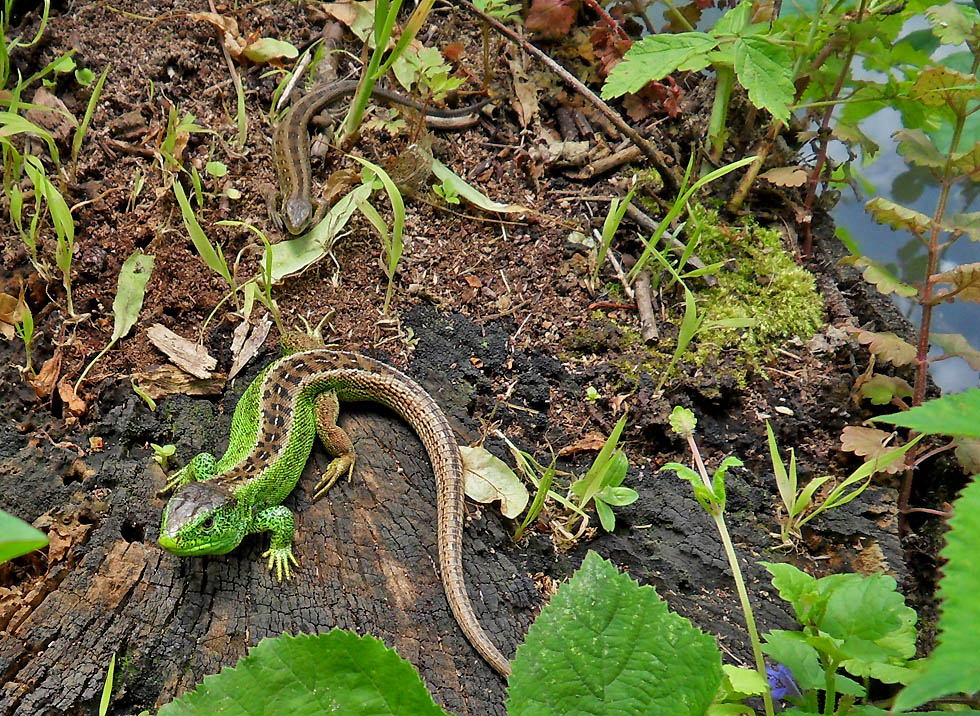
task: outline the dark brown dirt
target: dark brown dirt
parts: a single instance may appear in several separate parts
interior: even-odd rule
[[[254,243],[254,234],[214,226],[223,217],[251,221],[275,236],[261,199],[261,184],[273,181],[267,114],[276,80],[260,68],[239,68],[247,92],[249,131],[247,146],[233,149],[235,96],[213,28],[185,17],[203,3],[170,7],[127,1],[57,6],[41,45],[14,58],[24,76],[73,47],[79,66],[111,70],[67,198],[76,220],[75,305],[90,318],[72,326],[63,321],[64,295],[57,282],[41,286],[14,231],[4,232],[0,287],[15,294],[19,279],[27,281],[38,326],[34,360],[40,365],[61,345],[62,374],[73,378],[106,343],[112,330],[111,304],[121,263],[137,248],[157,256],[143,309],[134,331],[97,365],[81,391],[88,410],[75,419],[57,397],[39,401],[12,367],[0,374],[0,507],[43,526],[53,538],[49,551],[0,567],[0,714],[90,714],[113,652],[127,665],[117,672],[114,708],[121,713],[160,706],[240,657],[264,636],[341,627],[379,636],[417,666],[439,703],[460,714],[503,714],[503,684],[469,648],[449,614],[436,574],[431,471],[418,441],[395,417],[363,408],[346,413],[360,458],[353,482],[336,485],[329,499],[312,504],[309,491],[326,458],[318,448],[297,491],[286,502],[298,515],[302,569],[288,585],[276,586],[258,557],[264,540],[253,537],[229,555],[199,560],[174,558],[156,546],[164,476],[152,465],[149,443],[176,443],[179,464],[203,449],[223,450],[234,405],[249,380],[274,354],[275,337],[219,399],[171,397],[152,412],[131,390],[128,375],[166,361],[145,337],[154,322],[194,339],[227,288],[197,257],[154,155],[172,103],[216,134],[193,134],[183,159],[200,170],[210,155],[224,162],[243,199],[228,204],[211,195],[197,216],[230,259]],[[535,132],[517,124],[506,61],[519,55],[508,45],[500,54],[494,91],[505,98],[475,129],[440,134],[435,151],[446,164],[498,201],[522,204],[541,211],[509,223],[451,213],[411,199],[390,321],[380,315],[385,286],[378,238],[365,220],[356,218],[334,255],[274,290],[287,322],[333,314],[325,330],[328,339],[402,366],[428,388],[450,416],[461,442],[477,441],[492,421],[513,441],[541,458],[591,432],[607,433],[619,415],[615,396],[624,395],[631,416],[624,438],[639,501],[618,511],[614,534],[590,533],[568,552],[555,549],[547,511],[521,545],[509,540],[515,527],[490,507],[471,505],[465,538],[468,584],[481,621],[509,656],[550,592],[547,586],[568,576],[592,548],[658,591],[674,609],[719,638],[729,660],[745,664],[751,655],[721,544],[687,484],[657,470],[667,461],[687,462],[686,448],[666,425],[671,405],[685,405],[699,416],[699,437],[709,466],[734,453],[747,465],[730,471],[728,517],[762,630],[793,627],[792,615],[773,592],[759,560],[789,560],[814,574],[881,568],[895,575],[916,607],[931,615],[937,525],[913,520],[914,536],[899,540],[894,480],[881,480],[858,499],[815,522],[798,554],[776,550],[775,488],[765,444],[764,416],[771,420],[781,446],[794,446],[804,474],[846,473],[856,463],[838,452],[840,430],[868,417],[849,397],[868,356],[852,342],[818,357],[797,346],[774,355],[767,379],[755,374],[743,390],[728,373],[725,355],[715,372],[689,368],[655,397],[657,377],[641,371],[634,385],[616,367],[623,341],[587,308],[594,299],[581,280],[584,257],[566,241],[570,230],[601,227],[606,205],[591,198],[622,194],[626,174],[579,183],[534,157]],[[854,321],[909,334],[899,314],[837,261],[829,227],[822,222],[811,267],[827,300],[829,322]],[[244,36],[254,31],[303,45],[319,35],[325,17],[315,5],[261,3],[223,13],[237,18]],[[686,117],[643,121],[680,165],[701,133],[710,92],[688,77]],[[435,46],[462,40],[461,76],[482,77],[478,29],[465,14],[441,9],[425,42]],[[917,495],[917,503],[937,507],[959,487],[956,468],[937,460],[929,490]],[[227,371],[233,316],[221,313],[204,329],[204,344]],[[403,141],[366,131],[356,151],[379,163],[395,157]],[[541,121],[554,129],[557,109],[579,101],[556,85],[542,92]],[[56,92],[75,116],[82,116],[89,92],[64,79]],[[313,171],[319,178],[349,164],[333,152]],[[22,345],[0,345],[3,364],[22,363]],[[636,314],[621,310],[610,314],[617,324],[637,328]],[[562,461],[562,468],[583,470],[593,453]],[[147,182],[138,199],[128,204],[137,171]],[[665,311],[676,320],[682,305],[668,294]],[[491,437],[486,446],[507,460],[503,442]],[[592,405],[582,397],[590,384],[603,396]],[[37,18],[29,14],[21,33],[31,35]]]

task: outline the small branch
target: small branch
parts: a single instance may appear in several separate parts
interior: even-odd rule
[[[636,302],[641,326],[641,335],[648,344],[659,340],[659,332],[653,311],[650,273],[646,269],[638,274],[635,285]]]
[[[644,231],[652,234],[657,230],[657,225],[655,221],[632,203],[626,210],[626,215],[636,223]],[[669,236],[665,233],[664,237],[668,241],[670,248],[683,252],[685,248],[684,244],[675,238]],[[704,262],[694,254],[689,258],[687,263],[697,269],[701,269],[705,268]],[[710,275],[706,275],[701,277],[709,287],[717,286],[718,282],[717,277]]]
[[[676,194],[679,189],[679,182],[667,165],[662,154],[645,139],[641,136],[612,108],[566,69],[541,50],[494,18],[480,11],[466,0],[457,0],[456,4],[482,20],[530,54],[536,57],[592,104],[611,122],[637,145],[661,176],[667,189]]]

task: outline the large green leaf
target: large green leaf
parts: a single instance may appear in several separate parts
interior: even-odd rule
[[[739,83],[746,88],[751,102],[757,107],[768,110],[775,118],[785,122],[789,119],[789,106],[793,100],[795,88],[791,77],[792,57],[788,49],[772,42],[765,37],[750,36],[740,38],[735,42],[734,57],[734,67]]]
[[[938,626],[940,632],[938,646],[926,660],[918,678],[900,693],[895,702],[895,710],[907,710],[939,697],[957,692],[973,693],[980,690],[980,661],[977,657],[977,636],[980,632],[980,604],[977,597],[980,592],[980,571],[977,560],[980,549],[980,481],[974,479],[963,491],[953,508],[954,513],[949,522],[950,530],[947,534],[947,544],[941,555],[947,560],[938,592],[942,605]],[[980,421],[974,411],[974,426],[980,431]],[[980,396],[980,390],[974,390],[975,395]]]
[[[913,429],[920,433],[949,435],[955,437],[963,437],[980,438],[980,389],[975,388],[963,393],[946,395],[903,412],[871,418],[871,422],[883,422]]]
[[[630,716],[703,716],[722,682],[721,657],[713,638],[701,632],[683,618],[670,612],[651,586],[642,586],[591,551],[569,582],[561,587],[528,631],[525,643],[519,647],[514,659],[507,706],[509,716],[615,715]]]
[[[651,35],[633,44],[624,57],[611,71],[602,89],[602,98],[609,99],[638,91],[649,82],[661,79],[678,69],[695,70],[708,66],[707,53],[716,46],[717,40],[710,35],[696,32]]]
[[[45,534],[22,520],[0,509],[0,563],[28,553],[48,545],[48,539]]]
[[[260,714],[320,714],[335,713],[347,716],[445,716],[445,712],[435,704],[412,666],[376,638],[335,629],[325,634],[290,636],[264,639],[233,667],[207,677],[196,689],[162,708],[158,716],[208,716],[219,713],[228,716]]]

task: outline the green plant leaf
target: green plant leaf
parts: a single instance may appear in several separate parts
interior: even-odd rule
[[[950,2],[944,5],[935,5],[923,11],[933,26],[932,31],[944,44],[959,45],[972,39],[975,44],[980,38],[980,17],[976,8],[954,2]]]
[[[780,597],[793,605],[798,622],[808,623],[810,619],[810,612],[823,600],[817,587],[817,580],[794,566],[784,563],[759,562],[772,576],[772,584],[779,592]]]
[[[912,345],[892,332],[872,332],[852,327],[846,327],[849,332],[856,336],[859,343],[868,346],[870,352],[882,359],[896,366],[908,365],[916,359],[916,348]]]
[[[774,662],[788,666],[801,690],[826,688],[824,672],[819,663],[819,655],[816,649],[805,641],[803,633],[794,631],[774,630],[764,636],[766,642],[762,644],[762,650]]]
[[[932,140],[921,129],[903,129],[895,132],[892,137],[898,140],[898,152],[909,162],[919,166],[931,168],[940,168],[945,166],[946,158],[935,146]]]
[[[121,268],[118,280],[116,296],[113,303],[114,327],[110,341],[114,342],[125,336],[136,322],[143,304],[145,293],[145,287],[150,277],[154,263],[154,255],[143,254],[139,249],[128,257]]]
[[[643,714],[647,716],[703,716],[722,682],[721,658],[713,638],[693,627],[688,620],[670,612],[651,586],[642,586],[593,552],[589,552],[579,570],[561,587],[527,632],[526,642],[517,649],[509,684],[507,708],[509,716],[548,716],[562,714]]]
[[[980,571],[976,567],[976,559],[980,549],[980,480],[975,479],[964,488],[954,505],[942,557],[946,560],[944,576],[939,585],[938,594],[942,604],[938,627],[940,633],[937,647],[927,659],[918,677],[909,686],[899,693],[895,701],[895,710],[907,710],[939,697],[958,692],[973,693],[980,690],[980,662],[977,658],[977,636],[980,631],[980,611],[977,607],[977,596],[980,592]],[[980,403],[974,401],[972,415],[975,429],[980,431]],[[975,400],[980,401],[980,389],[974,389]]]
[[[862,383],[858,393],[860,397],[869,399],[873,405],[888,405],[895,397],[911,397],[914,393],[913,388],[902,378],[875,373],[869,380]]]
[[[892,293],[908,298],[913,298],[918,295],[918,291],[914,286],[904,283],[888,270],[884,265],[866,257],[856,255],[842,259],[840,263],[850,263],[859,269],[863,269],[862,274],[865,280],[874,285],[879,292],[886,295]]]
[[[753,669],[735,667],[726,663],[722,668],[731,688],[740,694],[748,695],[760,695],[766,691],[769,687],[767,680],[757,671]]]
[[[609,99],[636,92],[643,88],[648,82],[661,79],[681,68],[692,71],[701,69],[708,65],[707,53],[717,45],[717,39],[708,34],[695,32],[650,35],[633,44],[619,63],[611,71],[602,89],[602,99]]]
[[[186,230],[199,254],[207,266],[224,278],[230,286],[234,285],[229,268],[224,258],[219,245],[217,249],[212,245],[196,218],[182,186],[178,181],[173,181],[173,190],[179,205]]]
[[[973,347],[963,334],[950,334],[930,333],[930,341],[942,347],[946,355],[955,356],[961,358],[966,361],[973,370],[980,371],[980,351]]]
[[[697,421],[695,415],[691,410],[678,406],[674,406],[668,421],[674,434],[683,435],[693,434]]]
[[[870,422],[882,422],[912,429],[920,433],[949,435],[955,437],[980,438],[980,388],[974,388],[963,393],[945,395],[904,412],[871,418]]]
[[[464,489],[467,496],[480,503],[489,503],[500,499],[502,515],[510,519],[514,519],[523,512],[530,498],[527,488],[510,467],[503,461],[482,447],[459,446],[459,450],[464,464]]]
[[[433,175],[442,182],[444,187],[450,188],[460,197],[477,207],[486,211],[500,213],[525,213],[530,210],[517,204],[503,204],[492,200],[480,191],[471,185],[437,159],[433,159],[432,166]]]
[[[290,636],[264,639],[233,667],[207,677],[196,689],[160,709],[159,716],[210,716],[217,713],[234,714],[272,713],[289,714],[343,713],[347,716],[437,716],[446,714],[432,700],[413,667],[376,638],[335,629],[325,634]]]
[[[740,37],[736,42],[734,49],[734,69],[739,82],[747,89],[750,101],[757,107],[768,110],[776,119],[784,122],[788,121],[790,113],[789,106],[793,101],[795,89],[791,76],[792,56],[789,50],[761,36]]]
[[[846,574],[827,577],[818,580],[818,586],[828,595],[823,613],[817,624],[821,631],[844,642],[840,650],[857,654],[859,658],[872,659],[856,650],[862,648],[861,642],[872,642],[901,658],[908,659],[915,655],[915,630],[916,614],[914,610],[906,606],[904,598],[896,589],[896,582],[892,577],[882,574],[868,575]],[[890,637],[888,644],[878,643]]]
[[[45,534],[22,520],[0,509],[0,563],[24,555],[48,545],[48,539]]]
[[[866,203],[865,208],[877,223],[889,225],[892,229],[904,229],[918,236],[924,236],[931,228],[933,223],[930,217],[920,212],[908,208],[882,197],[876,197]]]
[[[115,662],[116,656],[113,654],[110,661],[100,701],[99,712],[99,716],[106,716],[110,704],[114,675]]]
[[[300,52],[295,46],[287,42],[273,38],[265,37],[252,42],[243,49],[242,54],[251,61],[257,64],[264,64],[273,60],[290,59],[296,58]]]

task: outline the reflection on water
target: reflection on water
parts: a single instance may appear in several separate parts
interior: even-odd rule
[[[862,129],[881,146],[880,159],[861,170],[862,175],[876,187],[878,194],[930,216],[934,214],[939,195],[939,186],[927,169],[909,166],[898,154],[895,141],[889,136],[901,127],[898,112],[883,110],[862,123]],[[874,222],[863,207],[872,196],[862,196],[859,201],[852,190],[844,190],[842,199],[833,212],[836,223],[848,230],[864,254],[883,264],[903,281],[917,286],[921,284],[927,265],[928,254],[924,245],[908,232],[896,231]],[[962,301],[940,305],[933,310],[932,333],[962,333],[974,348],[980,349],[980,304]],[[931,374],[944,392],[958,392],[980,384],[980,374],[961,359],[952,358],[931,365]],[[946,215],[980,210],[980,184],[962,180],[952,189]],[[939,270],[943,272],[961,264],[980,262],[980,244],[963,237],[941,254]],[[921,312],[916,304],[908,300],[893,296],[904,314],[918,328]],[[934,349],[929,355],[939,355],[941,351]]]

